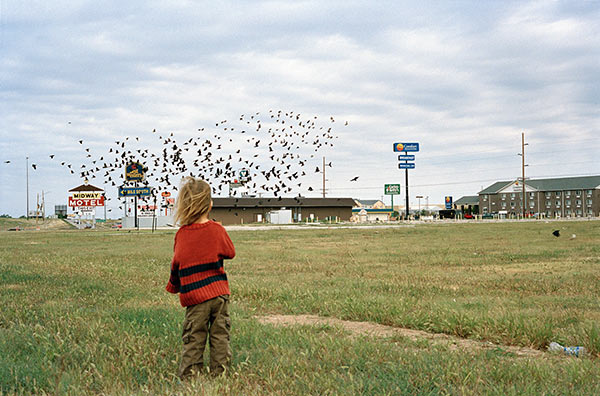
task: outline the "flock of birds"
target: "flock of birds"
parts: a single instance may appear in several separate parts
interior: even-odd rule
[[[116,141],[103,154],[96,154],[79,139],[78,144],[82,147],[85,160],[79,166],[69,161],[56,159],[70,174],[76,174],[83,180],[103,179],[104,185],[119,188],[133,185],[125,180],[124,169],[128,163],[137,162],[142,164],[146,173],[144,181],[137,186],[152,186],[154,196],[167,191],[176,191],[181,178],[188,175],[204,179],[211,184],[214,195],[237,196],[237,189],[231,189],[230,183],[239,180],[239,171],[245,169],[249,177],[244,184],[246,192],[251,195],[262,194],[273,194],[276,198],[300,189],[306,184],[302,179],[310,173],[319,173],[325,171],[316,166],[313,170],[309,169],[311,159],[315,158],[320,150],[333,146],[338,136],[334,135],[335,118],[330,117],[322,122],[317,116],[304,116],[298,113],[270,110],[262,116],[260,112],[241,115],[233,121],[223,120],[214,124],[214,128],[198,128],[194,135],[179,142],[173,132],[163,134],[154,129],[151,135],[158,140],[162,148],[158,151],[151,149],[157,144],[144,146],[139,137],[125,137]],[[154,201],[154,197],[142,199],[143,202]],[[38,169],[37,163],[31,163],[32,170]],[[315,191],[312,186],[304,187],[309,191]],[[55,161],[55,154],[50,154],[49,158]],[[331,161],[324,166],[333,167]],[[359,180],[357,175],[349,181]]]

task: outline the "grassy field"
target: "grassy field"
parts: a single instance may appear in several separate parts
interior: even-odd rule
[[[174,232],[58,231],[0,232],[0,394],[13,394],[206,395],[376,395],[414,394],[425,395],[533,395],[600,395],[600,221],[427,225],[389,229],[337,229],[230,231],[238,256],[225,264],[232,290],[232,347],[235,355],[231,372],[224,378],[203,377],[182,385],[175,377],[179,357],[182,310],[176,297],[164,291],[169,271]],[[497,343],[497,349],[467,349],[402,337],[353,337],[340,326],[314,325],[283,327],[260,323],[258,317],[275,313],[316,315],[416,329]],[[591,352],[583,359],[543,353],[541,357],[521,357],[507,351],[502,345],[530,347],[542,350],[552,341],[585,347]],[[561,229],[561,238],[552,237],[553,229]]]

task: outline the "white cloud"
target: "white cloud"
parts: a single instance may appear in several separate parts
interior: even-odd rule
[[[600,65],[597,22],[600,7],[592,3],[541,2],[489,4],[461,3],[399,4],[395,2],[235,2],[201,3],[185,1],[117,4],[105,2],[7,4],[2,35],[5,52],[1,64],[0,156],[19,164],[27,154],[41,164],[32,179],[38,189],[46,183],[59,192],[78,182],[47,158],[52,150],[81,162],[79,138],[99,152],[121,136],[150,137],[152,128],[186,138],[222,119],[235,119],[239,114],[272,109],[336,117],[336,146],[322,153],[335,164],[329,171],[332,193],[378,199],[382,183],[404,180],[391,147],[394,141],[419,141],[422,148],[410,181],[434,203],[447,195],[474,194],[487,180],[515,178],[519,173],[520,132],[526,131],[533,175],[600,173],[596,137],[599,123],[597,71]],[[1,167],[1,184],[11,186],[0,193],[0,211],[22,214],[24,187],[20,181],[23,166]],[[547,160],[559,141],[563,162]],[[347,179],[360,174],[359,182],[349,185]],[[319,174],[307,178],[320,187]],[[310,166],[322,160],[316,156]],[[161,147],[148,143],[154,151]]]

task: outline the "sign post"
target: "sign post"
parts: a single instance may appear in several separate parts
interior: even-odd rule
[[[126,165],[125,170],[125,181],[134,181],[137,189],[137,181],[143,181],[145,177],[145,173],[147,169],[143,165],[143,164],[137,161],[131,161]],[[139,231],[139,227],[137,211],[137,204],[138,194],[134,194],[134,218],[135,226]],[[122,196],[120,190],[118,195]]]
[[[68,206],[73,208],[77,212],[78,218],[78,228],[82,228],[82,223],[81,219],[82,215],[86,217],[92,216],[92,223],[91,227],[95,229],[96,217],[96,207],[103,207],[106,212],[104,189],[89,185],[86,179],[84,184],[69,190],[70,195],[68,197]]]
[[[401,186],[400,184],[385,184],[384,187],[384,194],[387,195],[391,195],[391,200],[392,216],[394,212],[394,210],[393,199],[394,195],[398,195],[400,194]]]
[[[398,160],[402,161],[406,161],[403,163],[399,163],[399,169],[405,169],[406,196],[406,220],[409,216],[409,197],[408,174],[408,169],[415,169],[415,163],[410,163],[407,161],[416,159],[414,155],[399,155]],[[419,143],[394,143],[393,150],[394,148],[394,152],[400,152],[404,153],[411,152],[419,152]]]
[[[168,191],[165,191],[161,193],[161,195],[163,198],[165,202],[166,202],[171,195],[172,194]],[[167,206],[165,203],[165,216],[167,216]]]

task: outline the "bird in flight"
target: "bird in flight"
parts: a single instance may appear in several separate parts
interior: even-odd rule
[[[357,176],[351,179],[349,180],[352,181],[357,181],[359,177],[360,176]]]

